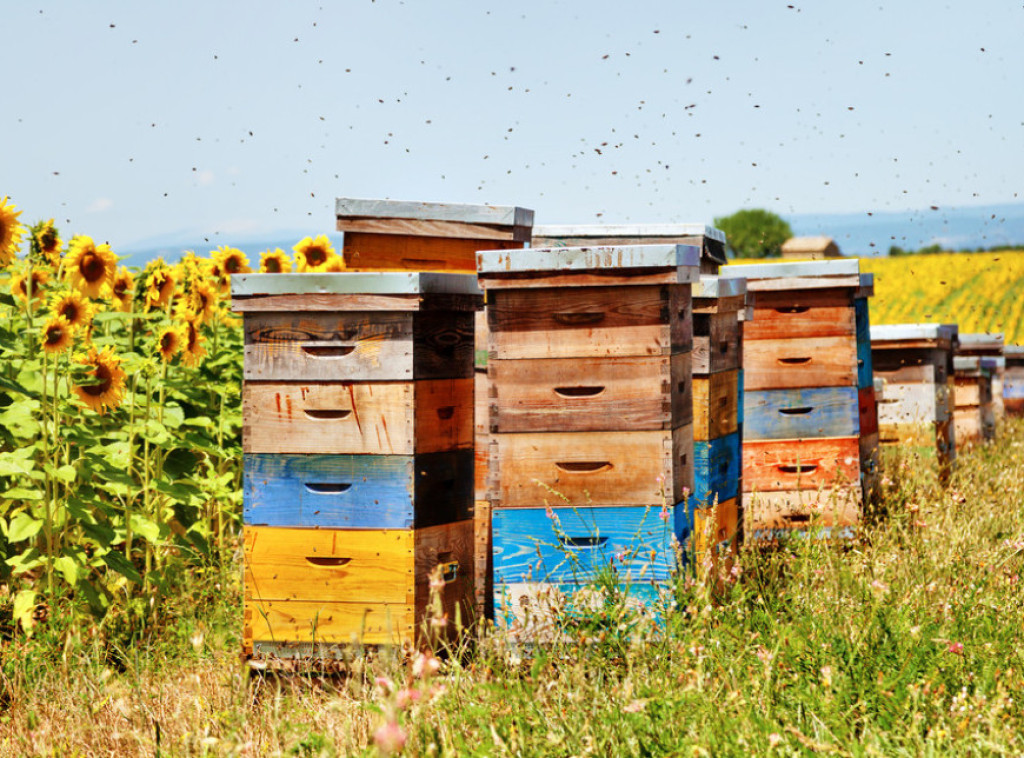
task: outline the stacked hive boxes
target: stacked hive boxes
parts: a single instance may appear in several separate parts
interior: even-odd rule
[[[979,354],[963,354],[966,343],[974,350],[984,350],[990,341],[978,339],[987,335],[959,334],[959,347],[954,358],[954,418],[955,438],[960,445],[970,442],[993,439],[995,435],[995,415],[993,404],[992,380],[997,366],[997,359],[989,355]]]
[[[871,293],[872,281],[860,274],[857,260],[831,261],[729,266],[721,271],[724,277],[745,277],[756,298],[753,319],[744,325],[743,475],[745,538],[758,540],[777,537],[815,525],[822,535],[848,536],[861,519],[865,480],[870,475],[878,429],[871,426],[873,401],[864,408],[862,400],[873,397],[866,304],[857,304]],[[860,418],[866,419],[863,436]]]
[[[530,617],[530,608],[553,596],[573,596],[579,587],[600,578],[627,586],[638,600],[652,596],[650,584],[665,581],[674,565],[676,539],[681,538],[686,518],[685,493],[694,489],[690,350],[692,346],[691,284],[697,277],[699,251],[691,246],[658,246],[531,249],[514,256],[498,250],[478,254],[479,278],[488,298],[491,423],[491,497],[496,616],[516,626],[543,623],[543,614]]]
[[[885,380],[885,395],[879,404],[878,419],[881,444],[933,449],[942,475],[947,477],[956,458],[956,442],[953,424],[953,358],[958,342],[958,327],[954,324],[904,324],[871,327],[871,340],[873,367],[875,375]]]
[[[415,642],[427,612],[429,575],[440,567],[445,583],[440,595],[449,620],[470,619],[473,570],[473,321],[481,299],[474,276],[410,273],[240,274],[233,277],[233,309],[244,314],[243,450],[244,454],[245,594],[244,640],[248,654],[327,655],[353,641],[370,644]]]
[[[696,554],[716,569],[721,554],[735,555],[742,525],[740,500],[742,419],[740,400],[742,393],[742,321],[747,305],[746,281],[742,279],[726,279],[703,274],[693,286],[694,345],[692,354],[694,423],[694,472],[695,488],[690,498]]]
[[[1024,415],[1024,346],[1008,345],[1004,347],[1006,365],[1003,386],[1003,393],[1005,412],[1012,415]]]
[[[983,425],[990,437],[994,437],[997,424],[1005,415],[1003,393],[1003,379],[1005,371],[1004,344],[1004,337],[1002,333],[971,333],[960,335],[960,342],[957,355],[991,358],[991,404],[982,410],[984,414]]]
[[[337,229],[344,232],[343,255],[348,269],[441,271],[476,275],[475,251],[485,249],[519,250],[530,242],[534,211],[519,207],[345,198],[336,200]],[[487,416],[486,317],[482,309],[477,313],[475,381],[476,413],[476,471],[477,609],[479,613],[489,604],[488,563],[490,553],[489,516],[486,494],[488,420]]]

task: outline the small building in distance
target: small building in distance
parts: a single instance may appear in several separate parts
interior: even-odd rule
[[[838,247],[832,238],[825,236],[815,236],[813,237],[793,237],[784,242],[781,248],[782,259],[817,260],[842,257]]]

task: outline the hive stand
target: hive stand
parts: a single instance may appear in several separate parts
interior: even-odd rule
[[[910,447],[936,457],[941,479],[947,480],[954,467],[956,455],[956,439],[953,421],[953,357],[958,344],[958,328],[956,324],[902,324],[871,327],[872,360],[875,376],[885,381],[885,397],[878,402],[878,417],[880,441],[883,445]]]
[[[1006,367],[1003,382],[1003,395],[1005,411],[1010,415],[1024,415],[1024,346],[1012,345],[1006,345],[1004,349]]]
[[[351,198],[337,198],[336,203],[337,230],[344,232],[343,253],[347,268],[357,270],[421,270],[476,274],[476,251],[484,249],[518,250],[530,243],[534,212],[521,207]],[[476,595],[479,613],[490,607],[491,589],[489,585],[490,522],[486,491],[488,438],[487,395],[487,323],[484,310],[477,312],[475,380],[476,412],[476,531],[478,566]]]
[[[960,345],[956,355],[967,356],[981,356],[995,359],[991,380],[991,405],[982,411],[987,415],[983,423],[990,429],[990,438],[994,437],[998,424],[1005,416],[1003,381],[1006,367],[1004,353],[1005,342],[1003,333],[969,333],[960,335]]]
[[[860,274],[856,259],[768,264],[731,265],[721,270],[721,277],[746,277],[748,290],[755,293],[754,319],[744,324],[744,394],[743,485],[744,535],[746,540],[767,541],[810,531],[816,537],[845,538],[853,535],[862,518],[863,504],[877,474],[877,416],[872,375],[867,300],[873,292],[873,278]]]
[[[579,609],[585,589],[599,578],[622,587],[637,604],[649,604],[675,567],[675,545],[687,528],[687,495],[694,487],[691,385],[692,312],[691,285],[698,277],[699,249],[687,246],[655,245],[532,249],[519,252],[485,251],[478,254],[479,279],[488,296],[491,442],[490,497],[492,510],[495,617],[524,639],[541,640],[552,631],[542,598],[559,597]]]
[[[233,310],[243,313],[244,344],[243,411],[245,577],[244,648],[249,657],[334,657],[351,644],[417,644],[424,636],[431,573],[440,567],[445,581],[440,598],[450,623],[441,630],[454,634],[456,616],[471,621],[474,571],[473,484],[473,319],[482,299],[474,276],[397,272],[392,273],[260,274],[232,276]]]

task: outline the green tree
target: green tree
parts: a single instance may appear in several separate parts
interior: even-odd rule
[[[778,215],[764,209],[743,209],[731,215],[714,219],[714,225],[726,234],[728,249],[733,258],[755,258],[776,257],[781,255],[781,245],[793,235],[789,224]]]

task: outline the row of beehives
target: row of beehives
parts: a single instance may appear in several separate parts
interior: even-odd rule
[[[353,274],[236,276],[234,305],[245,314],[245,404],[246,644],[250,652],[305,653],[312,643],[383,642],[412,638],[431,614],[470,615],[469,588],[476,585],[475,614],[496,605],[513,624],[547,592],[562,596],[600,576],[629,584],[636,598],[648,601],[668,579],[676,558],[674,546],[696,532],[699,555],[729,554],[743,529],[756,538],[813,525],[845,530],[856,525],[874,472],[875,418],[866,304],[871,285],[853,261],[727,268],[721,278],[710,276],[724,259],[722,233],[700,226],[532,230],[532,213],[519,208],[338,200],[338,226],[345,234],[343,254]],[[475,277],[417,271],[477,272],[477,251],[488,249],[478,260],[488,308],[473,330],[473,310],[481,306]],[[534,245],[585,245],[587,251],[522,249],[532,234]],[[444,603],[434,611],[429,607],[431,573]]]

